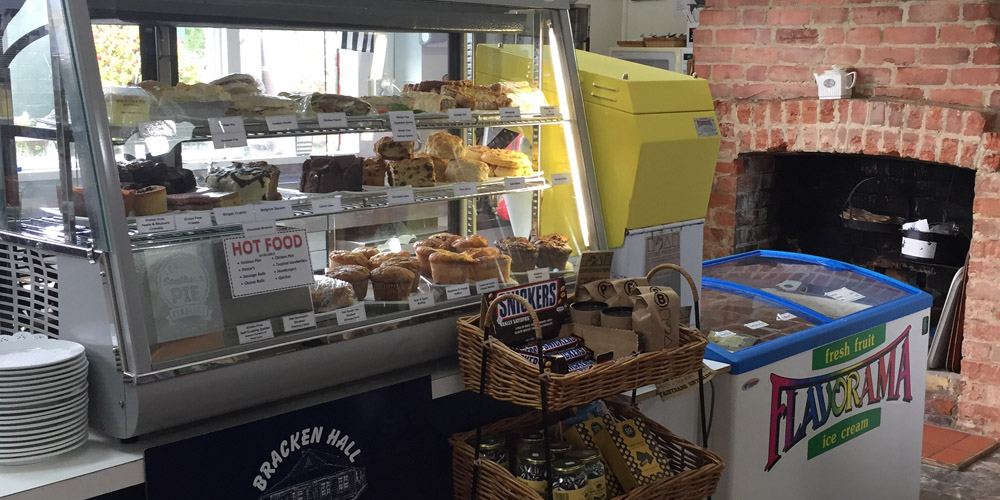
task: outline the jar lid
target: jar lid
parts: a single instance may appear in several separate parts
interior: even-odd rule
[[[492,450],[504,447],[506,446],[506,440],[501,437],[497,436],[483,436],[480,443],[480,450]]]
[[[552,466],[555,473],[564,474],[574,474],[582,471],[584,466],[582,462],[574,459],[560,459],[553,462]]]
[[[536,442],[540,444],[543,440],[543,435],[539,432],[533,432],[522,437],[520,442],[534,443]]]
[[[572,459],[579,460],[582,464],[587,464],[598,461],[600,457],[597,451],[592,449],[582,449],[574,450],[568,454]]]
[[[559,441],[550,443],[549,448],[550,452],[558,454],[569,452],[572,448],[568,442],[562,441]]]
[[[528,451],[520,454],[520,461],[526,464],[531,465],[540,465],[545,464],[546,460],[545,456],[542,452],[538,451]]]

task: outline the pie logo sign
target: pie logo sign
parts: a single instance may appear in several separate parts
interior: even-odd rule
[[[358,499],[367,486],[366,468],[353,466],[362,451],[349,435],[336,428],[326,430],[322,425],[296,431],[278,444],[260,465],[258,472],[252,480],[252,486],[262,493],[257,500],[280,500],[306,498],[318,500],[341,500]]]
[[[162,300],[170,309],[166,316],[169,323],[173,324],[182,319],[192,317],[198,317],[206,320],[210,318],[212,313],[211,309],[206,305],[211,287],[211,280],[200,258],[193,255],[181,253],[168,258],[159,265],[156,277],[156,289]]]

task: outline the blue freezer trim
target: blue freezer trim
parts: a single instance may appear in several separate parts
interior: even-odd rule
[[[795,313],[799,316],[818,324],[828,323],[834,320],[817,312],[783,298],[767,293],[757,289],[740,284],[711,278],[703,278],[701,286],[759,300],[770,305],[774,305]]]

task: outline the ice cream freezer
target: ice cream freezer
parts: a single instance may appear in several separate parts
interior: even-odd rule
[[[919,495],[922,427],[930,295],[882,275],[838,261],[793,253],[758,251],[706,262],[703,267],[702,330],[712,340],[705,358],[728,363],[732,370],[714,378],[714,418],[708,447],[724,458],[727,465],[715,499],[750,500],[782,498],[808,498],[812,500],[916,500]]]

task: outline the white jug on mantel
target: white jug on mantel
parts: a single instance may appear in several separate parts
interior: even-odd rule
[[[822,74],[814,74],[818,87],[818,95],[820,99],[838,99],[851,97],[853,89],[856,83],[857,72],[846,72],[844,67],[839,65],[834,65],[831,70],[827,70]]]

